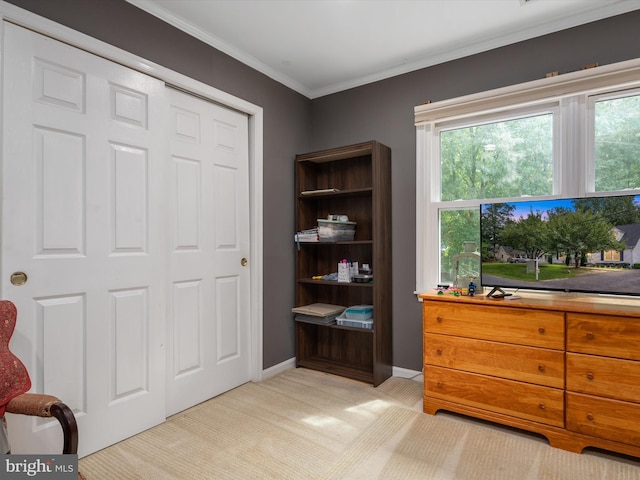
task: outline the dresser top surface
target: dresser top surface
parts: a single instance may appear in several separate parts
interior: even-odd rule
[[[496,299],[488,298],[484,295],[466,296],[456,296],[448,292],[438,294],[436,290],[419,294],[418,298],[424,301],[431,301],[462,304],[520,308],[532,308],[570,312],[615,315],[620,315],[630,317],[637,317],[640,321],[640,298],[618,297],[608,297],[589,295],[533,293],[529,292],[524,293],[518,292],[518,298],[509,299],[509,297]]]

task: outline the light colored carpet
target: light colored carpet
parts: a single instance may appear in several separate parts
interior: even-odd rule
[[[341,479],[510,480],[640,480],[640,462],[630,458],[591,452],[579,455],[550,447],[546,441],[536,436],[459,416],[443,413],[434,416],[422,414],[422,382],[393,377],[377,388],[344,378],[303,369],[292,369],[260,383],[249,383],[170,418],[163,424],[80,460],[80,469],[89,480],[164,479],[273,479],[318,480]]]

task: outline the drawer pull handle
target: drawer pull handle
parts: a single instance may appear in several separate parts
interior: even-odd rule
[[[437,384],[437,388],[441,389],[442,388],[444,387],[444,383],[442,381],[438,381]]]
[[[439,348],[436,350],[436,354],[439,356],[441,356],[443,352],[441,348]]]
[[[594,417],[593,414],[589,413],[587,413],[586,418],[587,420],[591,422],[594,421]]]
[[[540,327],[539,326],[538,331],[540,334],[544,334],[546,331],[545,327]]]
[[[542,373],[544,373],[546,369],[545,365],[544,364],[540,364],[539,366],[538,364],[538,371]]]
[[[594,333],[592,332],[587,332],[586,337],[589,340],[593,340],[595,337]]]
[[[540,403],[538,406],[538,407],[540,410],[544,410],[546,409],[546,405],[544,403]]]
[[[591,372],[587,372],[586,376],[588,380],[593,380],[594,378],[594,374]]]
[[[438,323],[442,323],[443,320],[442,317],[438,316],[437,318],[436,316],[436,322]]]

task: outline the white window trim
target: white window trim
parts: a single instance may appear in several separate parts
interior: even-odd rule
[[[508,110],[531,107],[548,102],[559,102],[563,125],[553,125],[564,132],[560,145],[560,152],[554,151],[554,159],[559,152],[564,159],[572,155],[587,159],[588,165],[574,163],[572,167],[566,161],[559,165],[554,164],[554,195],[571,196],[585,196],[586,192],[593,191],[594,179],[588,177],[585,169],[595,161],[585,145],[590,138],[584,138],[588,121],[587,108],[593,108],[586,95],[595,95],[609,91],[636,88],[640,86],[640,58],[627,61],[533,81],[442,101],[420,105],[414,108],[416,135],[416,293],[421,293],[434,287],[437,282],[439,257],[434,256],[439,248],[439,236],[432,231],[434,226],[438,225],[438,209],[430,206],[440,187],[437,169],[429,159],[438,154],[439,143],[433,139],[437,134],[437,124]],[[466,202],[458,202],[455,206],[464,207]],[[569,168],[581,170],[568,172]],[[576,178],[585,179],[576,183]]]
[[[550,99],[576,95],[583,92],[597,93],[598,90],[610,90],[612,86],[623,88],[631,87],[640,84],[640,58],[604,66],[588,69],[478,93],[414,107],[415,124],[437,121],[443,119],[453,119],[465,116],[476,115],[480,112],[489,112],[517,105],[525,106]]]

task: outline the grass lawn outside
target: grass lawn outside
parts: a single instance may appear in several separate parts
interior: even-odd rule
[[[482,264],[482,270],[483,274],[493,275],[510,279],[536,282],[536,276],[535,272],[527,272],[527,264],[523,263],[509,263],[487,262]],[[569,266],[558,264],[553,264],[541,263],[539,266],[539,274],[537,280],[539,281],[570,278],[593,271],[597,267],[582,267],[576,270],[573,266]]]

